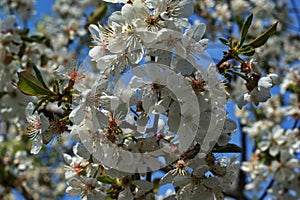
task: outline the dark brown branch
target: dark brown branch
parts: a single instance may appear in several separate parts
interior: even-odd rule
[[[152,172],[147,172],[146,175],[146,180],[150,182],[151,182]]]
[[[265,189],[264,193],[262,195],[259,199],[260,200],[264,200],[266,196],[268,193],[269,192],[267,192],[269,188],[271,188],[274,183],[274,179],[273,178]]]
[[[225,71],[226,70],[221,67],[224,62],[225,64],[225,62],[230,60],[234,58],[231,53],[229,53],[225,52],[222,59],[216,64],[216,66],[218,70],[218,71],[220,74],[224,74]]]

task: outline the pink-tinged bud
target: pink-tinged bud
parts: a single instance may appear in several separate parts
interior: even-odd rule
[[[78,174],[83,170],[81,166],[79,165],[77,165],[73,167],[74,171]]]
[[[242,64],[242,69],[241,67],[242,72],[247,73],[245,74],[249,74],[252,70],[251,62],[246,62]]]
[[[164,139],[164,135],[159,133],[158,135],[157,133],[157,138],[160,139]]]

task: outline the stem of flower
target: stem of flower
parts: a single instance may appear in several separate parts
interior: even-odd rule
[[[231,69],[227,69],[229,70],[226,70],[226,72],[230,72],[242,78],[248,82],[249,81],[248,77],[244,74]]]

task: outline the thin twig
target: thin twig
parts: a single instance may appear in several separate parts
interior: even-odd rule
[[[146,180],[150,182],[151,182],[152,172],[147,172],[146,175]]]
[[[247,134],[241,129],[243,129],[243,125],[241,123],[239,119],[238,121],[238,126],[240,130],[241,136],[241,145],[243,149],[242,153],[241,157],[242,156],[241,160],[242,162],[247,160]],[[245,185],[246,185],[246,175],[244,171],[240,170],[239,172],[238,189],[242,193],[243,190]]]
[[[268,193],[269,192],[267,192],[269,188],[271,188],[274,183],[274,179],[272,179],[266,188],[264,192],[260,198],[258,199],[260,200],[264,200],[266,196]]]

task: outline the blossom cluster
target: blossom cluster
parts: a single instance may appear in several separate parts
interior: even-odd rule
[[[249,161],[242,162],[242,170],[249,174],[252,181],[245,186],[249,190],[261,190],[263,182],[270,182],[269,177],[273,175],[273,182],[267,190],[268,193],[282,198],[295,199],[299,199],[299,187],[297,187],[299,169],[300,165],[298,156],[300,147],[298,122],[299,118],[299,99],[298,101],[299,92],[295,89],[299,80],[299,67],[296,67],[289,70],[289,72],[285,75],[281,84],[280,85],[281,94],[273,96],[267,103],[262,106],[261,110],[257,111],[257,115],[258,121],[249,121],[248,116],[253,111],[246,109],[237,112],[243,126],[243,132],[247,133],[251,139],[255,141],[256,149],[252,154]],[[282,122],[287,119],[294,121],[288,128],[282,126]],[[289,100],[287,101],[282,100],[282,95],[286,95],[287,91],[289,91]]]
[[[28,199],[37,199],[41,196],[50,199],[63,193],[61,185],[54,190],[54,182],[64,177],[67,186],[66,191],[70,196],[80,195],[82,199],[156,199],[159,188],[170,183],[173,188],[161,199],[223,199],[227,196],[244,199],[255,196],[247,191],[264,190],[261,200],[268,194],[282,199],[299,199],[298,179],[299,175],[299,117],[300,81],[299,68],[295,67],[288,70],[278,67],[283,63],[288,64],[300,59],[293,44],[296,39],[285,33],[287,11],[274,19],[277,10],[286,11],[286,4],[275,1],[259,0],[244,1],[240,0],[229,1],[155,0],[120,0],[92,1],[56,0],[53,5],[56,16],[45,16],[38,24],[35,35],[26,28],[17,27],[18,17],[22,17],[25,25],[34,13],[34,1],[15,0],[1,2],[8,13],[13,14],[0,21],[0,96],[1,144],[0,174],[6,174],[0,180],[0,197],[5,196],[15,183],[21,183],[17,189]],[[252,154],[247,161],[245,138],[242,148],[229,142],[237,129],[254,141]],[[221,43],[228,47],[215,65],[212,58],[208,58],[206,50],[216,37],[220,37]],[[231,100],[236,102],[238,123],[227,117],[226,104]],[[54,165],[48,154],[50,150],[47,146],[52,145],[53,153],[63,152],[64,171],[61,164]],[[87,58],[79,65],[73,60],[86,54],[86,46],[90,47]],[[280,83],[281,94],[271,96],[272,87]],[[55,168],[54,173],[40,165],[49,157],[48,164]],[[153,175],[157,172],[165,173],[160,180],[153,180]],[[294,122],[288,129],[283,123],[286,119]],[[241,153],[242,165],[238,160],[238,155],[227,155],[227,153]],[[228,30],[228,36],[220,35],[218,30]],[[235,24],[240,30],[240,36],[235,36]],[[246,17],[245,13],[250,8],[254,14]],[[271,182],[264,189],[263,182]],[[195,21],[194,12],[200,16]],[[273,24],[266,30],[267,22]],[[282,99],[289,94],[288,100]],[[281,42],[283,36],[287,41]],[[283,72],[285,76],[277,76]],[[105,17],[108,10],[110,15]]]

